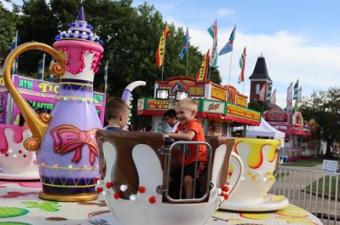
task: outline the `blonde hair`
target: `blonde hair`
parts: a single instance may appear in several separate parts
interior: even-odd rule
[[[180,101],[176,104],[176,109],[181,109],[197,112],[198,108],[197,110],[198,104],[196,102],[191,99],[187,98],[185,99],[184,99]]]

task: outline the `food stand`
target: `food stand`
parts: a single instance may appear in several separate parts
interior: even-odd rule
[[[169,109],[173,109],[175,106],[177,101],[182,98],[189,97],[196,101],[198,105],[197,114],[197,118],[202,122],[206,135],[224,135],[231,136],[231,128],[234,126],[247,125],[258,126],[260,123],[261,117],[259,112],[247,108],[248,97],[238,92],[235,87],[230,85],[224,86],[219,85],[210,81],[196,81],[194,78],[184,76],[172,77],[164,81],[155,81],[154,98],[149,98],[145,97],[138,100],[138,115],[145,116],[153,116],[153,131],[161,131],[164,124],[162,122],[162,115]]]

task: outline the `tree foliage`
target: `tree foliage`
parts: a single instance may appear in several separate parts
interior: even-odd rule
[[[17,15],[5,9],[2,3],[0,1],[0,52],[8,52],[8,51],[16,33],[16,27],[18,18]]]
[[[326,155],[330,156],[330,146],[336,141],[340,141],[340,88],[331,88],[326,91],[314,92],[309,99],[303,102],[303,105],[299,108],[306,120],[314,119],[319,125],[317,132],[318,137],[326,141],[327,143],[327,151]]]

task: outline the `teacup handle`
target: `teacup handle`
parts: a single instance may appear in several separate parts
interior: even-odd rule
[[[230,163],[235,168],[233,173],[230,179],[230,184],[231,188],[229,192],[229,195],[232,195],[233,191],[236,190],[236,189],[239,184],[241,180],[242,175],[244,170],[244,166],[241,158],[234,152],[231,153],[229,164]],[[238,174],[235,173],[238,171]],[[236,169],[237,168],[239,169]]]

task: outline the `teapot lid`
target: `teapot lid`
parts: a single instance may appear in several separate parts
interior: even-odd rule
[[[103,43],[99,36],[96,35],[92,30],[93,30],[93,26],[87,23],[85,16],[84,10],[83,6],[81,6],[76,19],[75,22],[69,23],[68,26],[69,27],[67,31],[63,31],[59,34],[55,36],[55,41],[68,40],[82,40],[91,41],[102,45]]]

